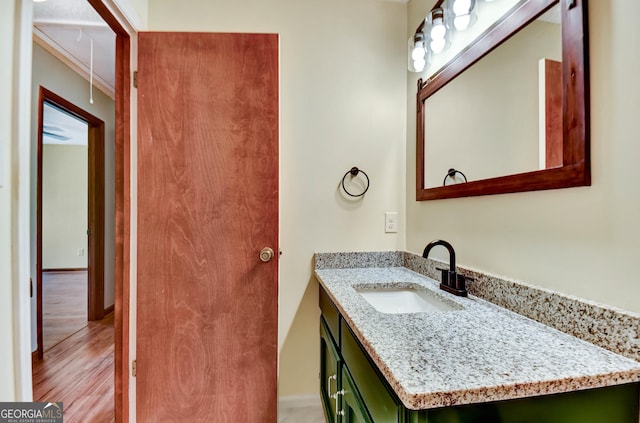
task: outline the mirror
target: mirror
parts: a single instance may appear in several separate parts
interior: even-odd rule
[[[519,2],[504,16],[425,81],[418,81],[417,110],[417,201],[559,188],[590,185],[588,126],[588,72],[586,27],[586,6],[575,0],[525,0]]]

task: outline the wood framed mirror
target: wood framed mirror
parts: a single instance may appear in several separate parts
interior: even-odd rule
[[[416,199],[418,201],[564,188],[590,185],[588,34],[586,0],[522,0],[429,77],[418,81],[417,110]],[[525,33],[553,20],[544,17],[557,15],[558,63],[547,60],[548,53],[539,53],[524,39]],[[512,63],[498,65],[494,57],[514,58],[513,51],[529,52],[539,58],[523,71]],[[521,75],[533,72],[533,82],[514,82],[514,86],[508,86]],[[458,170],[466,175],[464,179],[450,176],[452,170]],[[514,94],[515,104],[502,99],[510,92]],[[483,77],[488,74],[495,74],[495,81],[489,83]],[[529,151],[527,158],[518,157],[523,151]],[[488,159],[483,168],[479,163],[483,157]],[[497,109],[494,105],[505,103],[506,107]],[[497,130],[509,126],[513,131]],[[555,97],[547,94],[555,90]],[[471,85],[464,86],[466,78]],[[475,96],[479,103],[471,102]],[[534,34],[537,41],[542,37]]]

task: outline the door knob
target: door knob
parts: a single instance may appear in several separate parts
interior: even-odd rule
[[[261,261],[267,263],[265,262],[270,262],[274,255],[274,250],[269,247],[264,247],[260,252],[259,256]]]

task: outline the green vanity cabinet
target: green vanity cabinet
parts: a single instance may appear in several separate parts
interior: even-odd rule
[[[638,405],[639,385],[635,383],[559,394],[477,404],[472,404],[443,408],[436,408],[429,410],[413,411],[408,415],[407,423],[564,423],[638,423]]]
[[[365,405],[359,394],[354,381],[346,367],[342,367],[342,400],[341,407],[342,423],[375,423],[369,415]]]
[[[320,306],[322,313],[320,321],[320,343],[321,347],[320,384],[321,396],[327,422],[332,423],[404,423],[404,409],[366,354],[322,288],[320,288]]]
[[[421,410],[410,410],[404,407],[321,286],[320,291],[320,306],[322,313],[320,321],[321,355],[320,378],[321,396],[328,423],[574,423],[637,423],[640,412],[640,382],[550,395]]]
[[[321,384],[321,398],[325,412],[327,422],[332,423],[336,423],[337,411],[341,405],[341,397],[336,395],[342,383],[341,368],[342,362],[338,353],[337,348],[333,339],[329,333],[325,319],[321,318],[320,326],[321,354],[320,376]]]
[[[568,423],[637,423],[639,415],[638,400],[640,392],[638,383],[543,396],[493,402],[417,411],[410,411],[407,423]]]

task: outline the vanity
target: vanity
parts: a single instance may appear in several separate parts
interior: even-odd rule
[[[345,254],[316,254],[315,275],[319,283],[321,365],[320,376],[321,397],[327,421],[334,423],[360,422],[449,423],[493,422],[512,423],[540,422],[551,423],[579,422],[584,423],[637,423],[640,415],[640,363],[594,345],[474,296],[458,297],[438,289],[440,282],[404,266],[407,253]],[[402,304],[413,303],[420,309],[402,310]],[[394,295],[409,295],[395,303]]]

